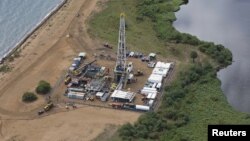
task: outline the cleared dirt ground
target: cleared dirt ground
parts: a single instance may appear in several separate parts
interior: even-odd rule
[[[87,32],[87,26],[86,22],[93,12],[99,10],[96,6],[104,1],[99,0],[68,0],[68,2],[39,29],[25,42],[21,48],[21,56],[9,64],[14,68],[11,72],[0,75],[0,116],[1,120],[0,127],[0,140],[17,141],[61,141],[65,140],[78,141],[87,141],[93,139],[104,130],[107,125],[120,125],[127,122],[133,122],[139,117],[139,113],[123,111],[117,111],[110,109],[104,109],[89,107],[82,108],[72,111],[55,113],[41,118],[37,118],[36,113],[45,103],[45,97],[40,96],[36,102],[28,104],[22,102],[21,99],[22,94],[27,91],[34,91],[37,84],[40,80],[45,80],[51,83],[55,90],[52,95],[62,95],[64,89],[60,89],[58,85],[64,76],[65,72],[72,61],[73,57],[77,55],[81,51],[87,52],[88,56],[88,60],[94,59],[94,53],[101,53],[103,50],[100,43],[94,39],[90,38]],[[111,56],[115,55],[113,50],[104,49]]]
[[[104,129],[110,125],[121,125],[127,122],[131,122],[138,118],[139,114],[134,112],[122,111],[118,112],[115,110],[100,108],[85,107],[80,109],[68,112],[62,112],[38,119],[25,121],[24,120],[12,121],[11,122],[7,121],[2,122],[2,132],[4,140],[31,141],[87,141],[93,139],[101,133],[102,133]]]

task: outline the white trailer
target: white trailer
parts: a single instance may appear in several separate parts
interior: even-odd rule
[[[141,94],[143,94],[147,95],[151,93],[157,93],[157,91],[156,90],[152,90],[142,89],[141,92]]]
[[[149,82],[154,83],[161,83],[163,79],[163,76],[161,75],[153,74],[152,73],[148,79]]]
[[[162,68],[169,69],[171,67],[171,63],[166,63],[158,61],[155,66],[155,68]]]
[[[69,97],[67,98],[75,99],[79,99],[84,100],[85,94],[86,93],[77,92],[69,91],[67,95]]]
[[[164,77],[166,77],[168,73],[169,69],[167,68],[154,68],[152,74],[160,75]]]
[[[84,89],[82,88],[74,88],[70,87],[69,89],[68,87],[68,91],[80,92],[84,92]]]

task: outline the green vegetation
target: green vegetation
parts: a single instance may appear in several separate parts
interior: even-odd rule
[[[221,67],[225,67],[231,64],[232,62],[232,56],[231,52],[222,45],[215,45],[214,43],[204,42],[203,43],[199,45],[199,50],[204,53],[212,57],[220,66]]]
[[[207,140],[207,124],[250,124],[249,115],[234,111],[227,102],[220,88],[220,83],[216,76],[216,72],[218,68],[227,67],[232,61],[232,53],[221,45],[216,45],[213,43],[201,41],[196,37],[185,33],[178,32],[172,25],[176,18],[174,12],[178,10],[180,5],[188,2],[188,0],[125,0],[121,1],[111,0],[107,3],[107,8],[97,14],[90,21],[90,32],[92,36],[97,37],[106,42],[107,41],[115,47],[117,43],[119,19],[119,15],[122,11],[126,13],[126,40],[130,50],[141,51],[145,53],[154,52],[158,52],[160,55],[176,62],[177,75],[174,82],[170,86],[165,88],[165,92],[160,109],[156,112],[152,113],[147,113],[141,116],[135,124],[127,124],[121,127],[118,131],[110,140],[116,141],[125,140],[142,140],[146,141],[155,140],[162,140],[183,141],[196,140],[200,141]],[[190,63],[190,57],[194,59],[198,57],[199,53],[199,61],[197,58],[196,63]]]
[[[198,56],[197,52],[196,51],[192,51],[190,55],[190,56],[193,60],[193,63],[194,61]]]
[[[10,71],[11,69],[12,68],[5,64],[1,66],[0,67],[0,73],[5,73]]]
[[[36,92],[39,94],[46,94],[50,92],[51,88],[50,84],[47,82],[43,80],[41,80],[36,88]]]
[[[22,101],[27,102],[32,102],[38,99],[37,98],[37,97],[34,93],[30,92],[25,92],[22,97]]]
[[[184,0],[145,0],[143,1],[139,1],[137,5],[138,13],[137,20],[139,16],[140,21],[142,21],[145,17],[150,18],[152,22],[158,38],[167,42],[171,41],[172,42],[188,44],[196,46],[199,46],[200,51],[207,54],[208,55],[213,58],[217,62],[220,67],[224,67],[230,65],[232,61],[232,55],[230,51],[223,46],[221,45],[215,45],[214,43],[204,42],[206,41],[201,41],[196,37],[189,34],[183,33],[181,33],[175,29],[172,25],[173,21],[177,20],[174,14],[175,11],[179,10],[179,5],[183,4],[188,2]]]

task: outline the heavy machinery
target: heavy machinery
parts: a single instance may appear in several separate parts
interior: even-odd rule
[[[73,75],[76,76],[77,76],[81,75],[83,71],[87,69],[87,67],[97,61],[98,60],[95,60],[79,68],[74,71],[73,70]]]
[[[65,85],[68,85],[71,81],[71,77],[70,76],[66,76],[65,80],[64,81]]]
[[[44,106],[42,110],[39,110],[37,114],[40,115],[41,115],[45,112],[47,112],[52,109],[54,105],[53,104],[51,101],[49,102]]]
[[[53,105],[54,106],[52,102],[50,102],[43,108],[45,112],[46,112],[52,109]]]
[[[117,89],[121,89],[125,87],[127,79],[126,68],[126,50],[125,33],[125,15],[126,14],[122,13],[120,15],[120,21],[119,32],[118,43],[117,56],[116,65],[114,69],[114,76],[116,83],[118,83]]]

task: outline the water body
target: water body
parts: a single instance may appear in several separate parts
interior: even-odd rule
[[[26,34],[32,31],[46,16],[47,15],[64,0],[0,0],[0,58],[1,58],[20,42],[21,38],[22,40]]]
[[[177,21],[173,24],[179,31],[192,34],[198,37],[203,40],[210,41],[214,42],[218,44],[222,44],[226,47],[230,49],[233,54],[233,61],[234,61],[232,65],[220,71],[217,76],[222,82],[222,89],[229,103],[236,109],[240,111],[246,112],[250,112],[250,25],[250,0],[190,0],[188,5],[182,6],[180,11],[176,13]]]

